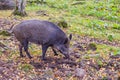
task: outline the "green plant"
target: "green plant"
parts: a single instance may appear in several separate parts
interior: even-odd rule
[[[108,80],[108,78],[107,77],[103,77],[102,80]]]
[[[120,54],[120,50],[116,50],[118,51],[114,52],[114,55],[116,55]]]
[[[103,62],[101,60],[97,60],[97,63],[99,67],[102,67],[103,66]]]
[[[113,41],[113,39],[114,39],[112,35],[108,35],[108,39],[109,41]]]
[[[115,25],[114,23],[112,28],[115,29],[120,30],[120,25],[115,23]]]

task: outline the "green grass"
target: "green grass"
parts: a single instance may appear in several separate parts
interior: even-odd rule
[[[96,44],[97,46],[96,45],[97,49],[96,51],[88,50],[83,57],[83,58],[88,59],[95,59],[95,62],[96,60],[98,65],[102,65],[101,59],[102,58],[105,59],[110,59],[107,57],[111,54],[112,55],[116,55],[120,54],[120,48],[118,47],[111,46],[103,44]],[[100,57],[101,57],[101,58],[100,58]]]
[[[119,23],[120,19],[119,6],[118,8],[119,4],[116,2],[120,2],[116,0],[116,1],[111,0],[107,1],[102,0],[97,2],[94,1],[96,0],[87,1],[86,0],[84,4],[72,5],[75,1],[69,0],[68,2],[67,0],[65,1],[62,0],[62,1],[53,0],[53,2],[48,0],[47,3],[49,4],[47,5],[40,6],[40,10],[47,10],[50,16],[50,17],[54,17],[53,16],[58,18],[59,17],[64,17],[64,18],[71,26],[70,28],[71,32],[77,33],[81,35],[85,35],[92,36],[99,38],[107,39],[109,40],[108,36],[112,34],[113,40],[120,40],[120,34],[119,36],[120,30],[120,25]]]
[[[106,51],[113,52],[118,52],[120,49],[119,47],[117,47],[109,46],[104,44],[100,44],[98,45],[97,46],[98,50],[103,50],[105,53]]]
[[[119,7],[120,1],[118,0],[98,0],[100,1],[94,0],[81,0],[84,2],[79,4],[73,5],[75,3],[80,1],[76,0],[46,0],[46,4],[40,5],[33,4],[31,5],[27,5],[26,8],[26,12],[29,14],[27,15],[29,16],[20,18],[20,19],[40,19],[47,20],[50,18],[64,18],[64,20],[71,26],[67,29],[66,29],[68,33],[78,34],[81,36],[88,36],[97,38],[102,39],[106,39],[110,41],[120,41],[120,11]],[[4,11],[0,11],[0,18],[6,18],[11,15],[12,11],[8,10],[6,11],[2,10]],[[36,14],[37,11],[41,11],[40,10],[46,11],[47,16],[40,16]],[[20,17],[15,16],[14,17],[18,18]]]
[[[74,3],[79,2],[76,0],[51,0],[47,0],[46,2],[47,4],[40,5],[36,6],[36,5],[31,6],[27,6],[26,10],[29,12],[29,11],[33,10],[34,12],[33,12],[30,14],[34,13],[35,15],[35,10],[36,11],[43,10],[47,11],[48,17],[42,16],[44,17],[38,16],[34,16],[34,18],[43,19],[48,20],[49,18],[53,18],[53,17],[57,19],[58,18],[62,17],[67,21],[70,26],[67,30],[68,33],[73,33],[78,34],[82,36],[89,36],[101,39],[106,39],[110,41],[119,41],[120,39],[120,12],[119,5],[120,1],[118,0],[108,0],[110,1],[104,0],[97,1],[95,0],[91,0],[87,1],[83,0],[81,1],[86,1],[82,4],[72,5]],[[119,49],[116,52],[116,48],[112,47],[111,49],[114,49],[116,53]],[[106,48],[108,49],[107,46]]]

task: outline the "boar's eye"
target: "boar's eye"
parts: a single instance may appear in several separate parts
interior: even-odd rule
[[[64,42],[65,45],[68,41],[68,38],[66,38]]]
[[[62,46],[61,51],[65,51],[65,50]]]

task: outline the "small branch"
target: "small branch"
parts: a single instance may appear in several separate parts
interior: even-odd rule
[[[7,47],[2,43],[0,42],[0,47]]]

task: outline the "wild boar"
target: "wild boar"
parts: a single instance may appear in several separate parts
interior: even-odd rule
[[[28,43],[30,42],[41,45],[42,47],[42,60],[45,60],[45,55],[48,48],[49,47],[51,47],[55,55],[57,55],[57,54],[56,50],[60,51],[65,57],[65,58],[69,58],[69,47],[70,41],[72,37],[71,33],[68,38],[65,33],[56,25],[51,22],[42,20],[26,20],[22,22],[14,27],[12,30],[16,38],[20,43],[19,49],[20,53],[20,56],[23,57],[22,48],[24,48],[24,50],[29,58],[33,58],[32,57],[29,52],[28,49]]]

